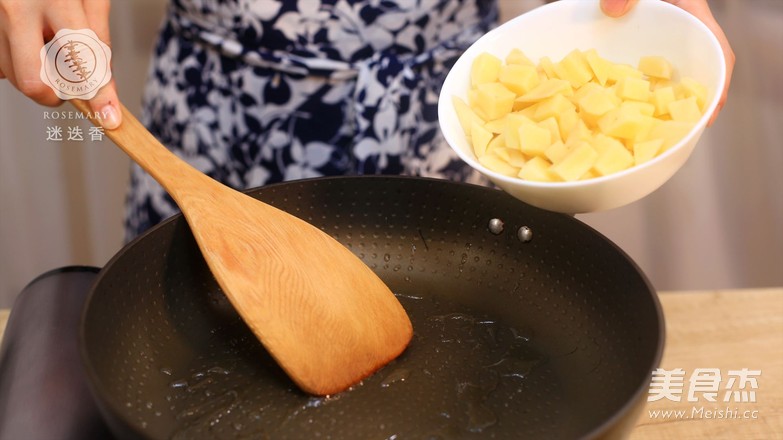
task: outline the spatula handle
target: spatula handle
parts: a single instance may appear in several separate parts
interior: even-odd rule
[[[179,201],[184,188],[188,188],[187,182],[192,181],[203,185],[216,182],[194,168],[169,150],[154,137],[146,128],[124,105],[120,104],[122,117],[122,123],[117,129],[105,130],[106,136],[113,140],[132,160],[138,164],[166,189],[175,201]],[[96,118],[87,101],[75,99],[70,102],[97,126],[101,126],[100,120]]]

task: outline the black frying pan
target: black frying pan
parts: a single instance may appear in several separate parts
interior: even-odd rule
[[[390,286],[411,316],[416,336],[405,354],[350,391],[326,398],[314,398],[299,391],[265,352],[226,301],[209,272],[184,220],[177,215],[129,244],[103,268],[88,299],[81,328],[82,352],[91,388],[115,435],[126,438],[195,439],[209,438],[298,439],[598,438],[627,435],[644,403],[651,371],[659,365],[663,343],[663,320],[655,292],[637,266],[621,250],[597,232],[572,217],[532,208],[495,189],[428,179],[397,177],[344,177],[307,180],[263,187],[249,193],[318,226],[350,248]]]

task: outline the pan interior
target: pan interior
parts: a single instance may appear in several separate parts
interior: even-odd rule
[[[411,316],[416,336],[403,355],[348,392],[326,397],[310,397],[297,390],[237,316],[211,276],[182,217],[175,217],[129,245],[104,268],[88,302],[82,328],[83,350],[91,384],[108,419],[118,431],[148,438],[331,438],[340,439],[467,438],[571,438],[587,435],[622,410],[648,379],[660,355],[662,324],[652,288],[632,261],[604,237],[573,218],[526,206],[497,190],[430,179],[379,177],[312,179],[266,187],[249,193],[316,225],[350,248],[388,284]],[[532,239],[524,242],[516,234],[523,225],[532,232]]]

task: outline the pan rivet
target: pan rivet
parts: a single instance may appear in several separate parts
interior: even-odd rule
[[[517,232],[517,236],[521,242],[528,242],[532,240],[532,231],[529,227],[525,226],[521,226]]]
[[[504,226],[504,222],[498,218],[494,218],[489,221],[489,223],[488,227],[490,232],[496,235],[497,235],[503,232]]]

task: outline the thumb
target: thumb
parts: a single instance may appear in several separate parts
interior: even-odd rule
[[[600,3],[601,10],[609,17],[619,17],[624,15],[635,5],[638,0],[601,0]]]

